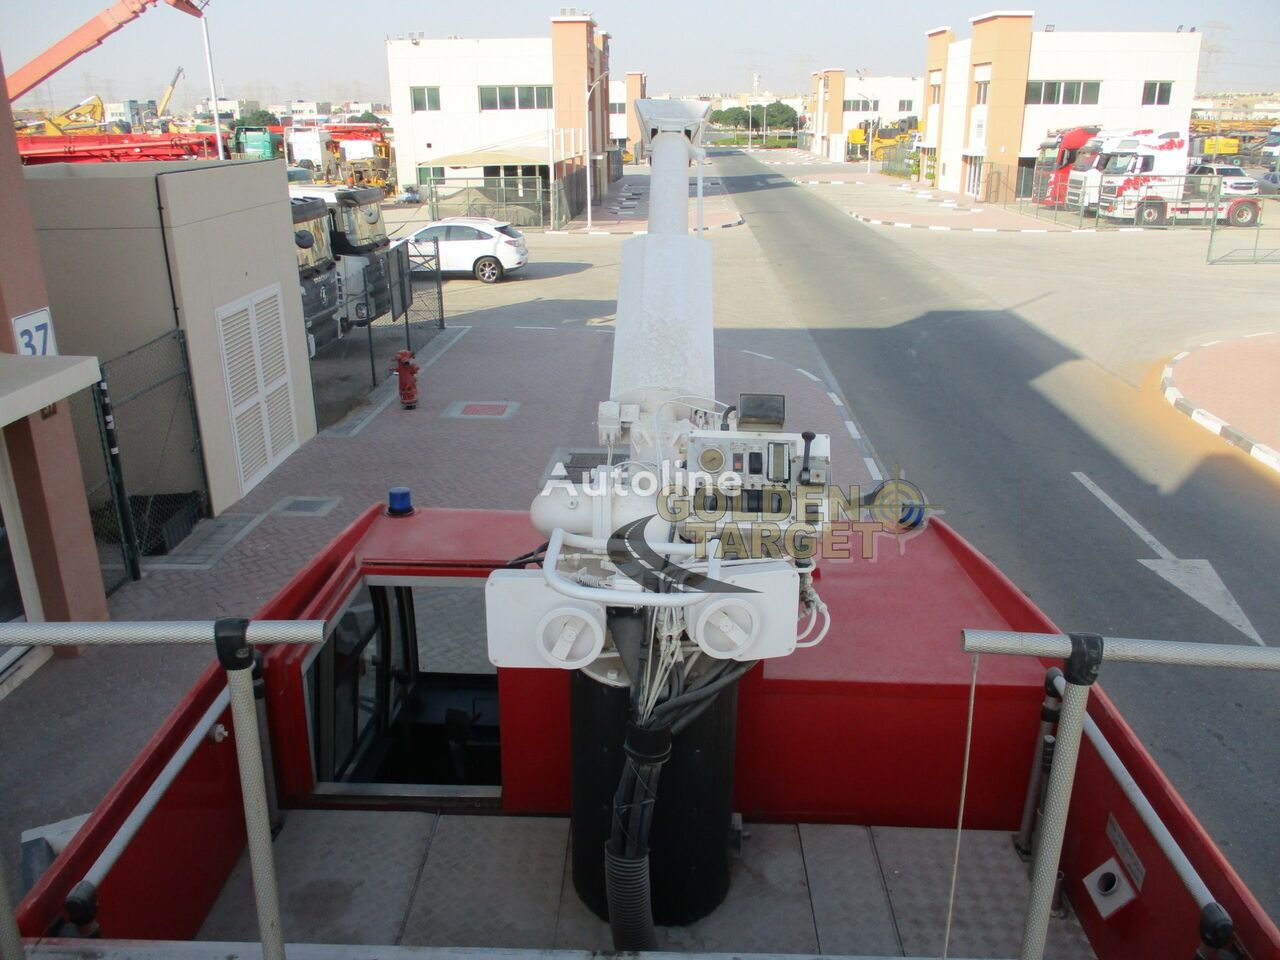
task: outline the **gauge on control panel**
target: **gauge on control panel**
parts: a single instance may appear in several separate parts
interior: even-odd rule
[[[725,458],[724,454],[719,448],[709,447],[702,451],[699,457],[699,466],[708,473],[715,473],[721,470],[724,466]]]

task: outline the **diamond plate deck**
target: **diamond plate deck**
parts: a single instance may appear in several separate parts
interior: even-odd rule
[[[396,943],[438,819],[434,813],[291,810],[274,843],[284,936],[290,942],[364,944]],[[197,936],[201,940],[256,940],[258,932],[247,854],[243,854]]]
[[[407,945],[464,947],[549,947],[554,939],[564,864],[568,846],[568,820],[556,818],[445,816],[441,816],[409,913],[400,942]]]
[[[955,908],[949,955],[977,958],[1011,957],[1019,955],[1026,902],[1030,886],[1026,867],[1014,853],[1009,834],[1001,831],[965,831],[961,844]],[[905,952],[910,955],[937,956],[941,955],[955,836],[952,830],[872,827],[871,833]],[[1074,917],[1050,920],[1045,957],[1049,960],[1092,960],[1094,954]]]
[[[285,937],[292,942],[550,950],[611,951],[610,929],[578,900],[571,877],[567,818],[433,815],[419,812],[292,811],[275,844]],[[690,926],[658,928],[658,949],[672,952],[937,957],[941,952],[954,834],[948,830],[805,824],[748,824],[741,852],[731,854],[731,885],[725,902],[706,918]],[[979,959],[1017,956],[1029,880],[1005,832],[966,831],[962,847],[959,888],[949,956]],[[199,940],[254,940],[257,931],[246,858],[242,858],[200,932]],[[1090,960],[1094,955],[1074,918],[1052,920],[1046,956],[1050,960]]]

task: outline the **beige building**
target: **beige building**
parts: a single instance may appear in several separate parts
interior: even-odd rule
[[[970,37],[959,39],[950,27],[940,27],[926,34],[926,68],[922,122],[921,176],[947,190],[1000,201],[1029,193],[1035,161],[1041,144],[1050,133],[1085,126],[1118,129],[1187,130],[1196,86],[1201,35],[1194,32],[1058,32],[1049,24],[1036,31],[1033,11],[999,11],[970,18]]]
[[[197,490],[207,477],[208,510],[216,515],[234,504],[316,431],[290,208],[283,162],[60,164],[25,168],[25,181],[44,273],[60,282],[50,283],[49,298],[61,351],[112,360],[179,329],[185,341],[202,458],[159,457],[166,425],[145,417],[120,418],[120,449],[126,473],[153,478],[154,492]]]

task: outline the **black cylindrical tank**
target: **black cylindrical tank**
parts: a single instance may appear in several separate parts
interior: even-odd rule
[[[729,885],[728,843],[731,817],[737,704],[737,683],[720,692],[712,706],[673,738],[671,756],[661,769],[650,835],[650,872],[654,921],[660,925],[684,925],[704,917],[722,902]],[[604,872],[604,849],[611,829],[612,801],[622,772],[630,690],[608,686],[577,670],[570,679],[572,781],[571,829],[573,882],[580,899],[599,917],[608,919]]]

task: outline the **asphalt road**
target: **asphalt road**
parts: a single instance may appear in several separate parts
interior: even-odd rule
[[[718,170],[840,388],[888,474],[899,466],[958,531],[988,555],[1064,629],[1167,640],[1250,643],[1244,634],[1138,561],[1207,560],[1262,639],[1280,643],[1280,484],[1274,476],[1168,409],[1152,388],[1137,389],[1047,336],[1015,311],[999,308],[987,292],[942,274],[871,226],[859,223],[742,153],[717,156]],[[1280,910],[1280,675],[1111,663],[1103,668],[1101,683],[1273,919]],[[1203,563],[1189,574],[1207,590]],[[1126,524],[1104,497],[1135,521]]]

